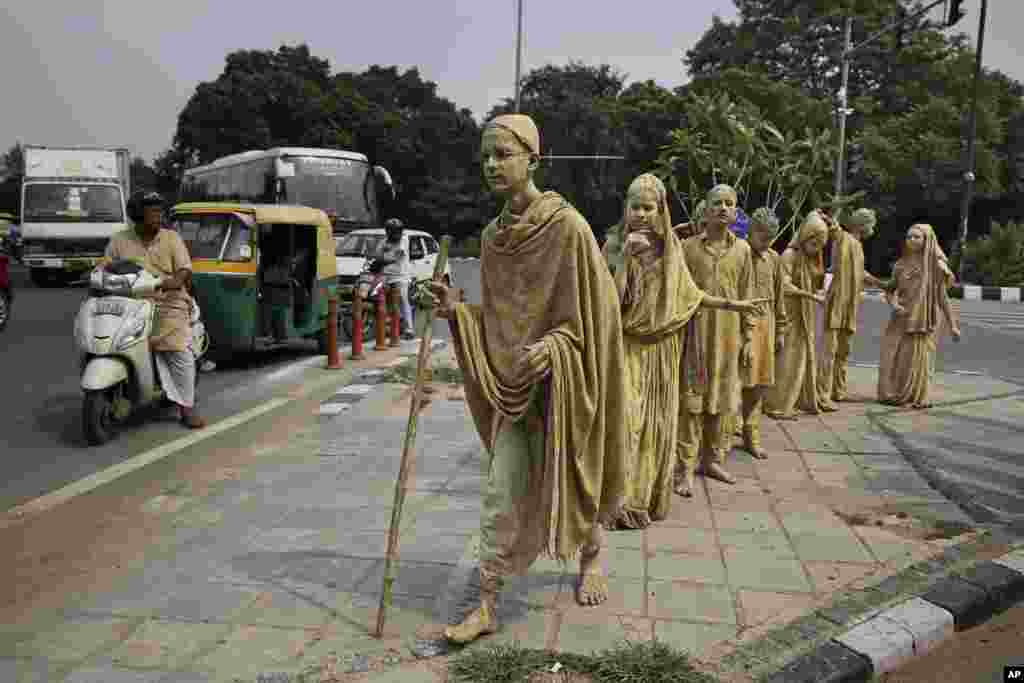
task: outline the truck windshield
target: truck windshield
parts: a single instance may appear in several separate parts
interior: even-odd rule
[[[56,222],[124,222],[121,187],[66,183],[33,183],[25,185],[23,214],[25,220]]]
[[[286,179],[287,202],[323,209],[333,221],[345,223],[375,224],[377,219],[376,199],[373,182],[368,182],[369,165],[361,161],[341,158],[306,156],[289,156],[286,160],[295,164],[296,176]]]

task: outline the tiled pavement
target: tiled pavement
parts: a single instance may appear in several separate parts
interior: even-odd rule
[[[420,626],[456,618],[472,591],[482,475],[479,441],[457,389],[443,386],[420,416],[414,484],[404,510],[395,598],[383,641],[369,636],[379,598],[385,540],[408,412],[408,388],[381,384],[345,410],[329,409],[285,449],[262,453],[250,466],[206,498],[189,498],[186,491],[151,504],[164,510],[176,532],[111,591],[75,597],[60,614],[39,615],[39,623],[10,625],[0,628],[0,681],[132,682],[255,681],[276,672],[293,673],[330,664],[343,671],[368,661],[396,665],[410,657],[408,648]],[[911,429],[931,422],[928,416],[853,401],[836,414],[804,417],[795,422],[764,421],[764,441],[771,457],[759,463],[737,447],[728,464],[740,480],[734,487],[701,479],[694,500],[674,499],[670,518],[645,530],[608,533],[607,562],[612,599],[600,608],[582,608],[573,603],[574,570],[545,559],[507,586],[499,609],[504,628],[481,644],[517,640],[526,645],[587,653],[623,639],[657,638],[694,653],[721,653],[829,604],[852,589],[871,585],[966,538],[972,520],[931,486],[906,459],[885,426],[887,420]],[[936,400],[962,400],[1017,389],[991,380],[939,377]],[[854,393],[870,396],[875,370],[851,368]],[[397,668],[372,680],[432,680]],[[372,385],[381,378],[371,373],[353,382]],[[329,405],[347,402],[342,391]]]

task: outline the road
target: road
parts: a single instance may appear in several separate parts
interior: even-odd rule
[[[948,334],[940,339],[936,360],[936,370],[966,374],[981,374],[1024,385],[1024,304],[987,301],[955,300],[953,306],[961,321],[962,338],[960,344],[954,344]],[[876,295],[869,295],[863,303],[852,357],[855,361],[867,364],[878,363],[881,336],[889,316],[889,307]]]
[[[82,436],[78,359],[72,333],[74,317],[87,292],[83,286],[42,290],[30,284],[22,267],[12,265],[12,280],[17,292],[12,316],[6,330],[0,336],[0,376],[3,395],[0,399],[0,452],[0,512],[183,436],[185,432],[171,413],[152,412],[128,427],[117,439],[101,447],[87,447]],[[312,342],[298,342],[289,348],[260,354],[235,357],[214,372],[200,374],[199,407],[210,422],[245,411],[276,396],[309,365],[323,362]],[[434,332],[435,338],[447,337],[447,326],[437,323]],[[453,276],[460,282],[458,264],[453,264]]]

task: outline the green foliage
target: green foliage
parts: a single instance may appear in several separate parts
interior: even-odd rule
[[[877,261],[892,256],[907,225],[918,220],[933,223],[941,240],[948,244],[954,238],[962,188],[963,146],[974,74],[974,55],[968,37],[942,30],[934,12],[912,20],[904,31],[904,44],[897,46],[895,31],[858,50],[851,62],[848,89],[852,113],[847,121],[847,144],[863,148],[865,164],[847,175],[847,192],[866,192],[880,219],[878,236],[868,248]],[[728,22],[717,18],[683,60],[694,80],[688,88],[702,94],[714,88],[757,105],[763,118],[778,124],[784,134],[790,122],[816,130],[835,128],[833,108],[841,80],[839,52],[846,15],[854,16],[852,43],[859,43],[894,20],[900,5],[912,10],[917,4],[908,0],[822,0],[794,3],[771,0],[735,0],[739,18]],[[976,184],[978,203],[1024,185],[1024,86],[1003,74],[986,70],[979,87]],[[807,137],[799,130],[794,131],[795,140]]]
[[[493,646],[489,648],[467,648],[449,662],[449,674],[453,681],[463,683],[517,683],[527,681],[532,673],[550,669],[556,662],[562,665],[562,670],[587,675],[596,683],[715,683],[716,679],[693,668],[686,655],[657,640],[651,641],[623,642],[612,648],[590,655],[585,655],[525,649],[516,644]]]
[[[965,281],[984,286],[1024,286],[1024,225],[1013,223],[1002,224],[994,223],[989,235],[968,242],[965,250],[964,275]]]
[[[784,218],[781,233],[791,232],[799,225],[804,215],[812,208],[826,206],[835,209],[860,199],[857,195],[839,200],[829,195],[835,146],[832,130],[780,126],[762,115],[760,108],[747,99],[733,97],[728,92],[700,95],[696,89],[689,92],[686,102],[686,127],[673,130],[659,160],[658,170],[678,197],[685,196],[694,208],[708,188],[723,181],[737,188],[740,204],[751,211],[758,206],[769,206]],[[784,200],[786,209],[779,211]]]

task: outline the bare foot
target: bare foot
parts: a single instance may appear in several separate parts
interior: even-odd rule
[[[692,471],[689,471],[677,476],[675,481],[674,492],[682,497],[689,498],[693,497],[694,478],[694,474]]]
[[[768,457],[767,453],[758,445],[758,446],[747,444],[745,447],[748,452],[756,459],[763,460],[767,459]]]
[[[464,644],[472,641],[483,635],[494,633],[498,627],[497,619],[491,607],[485,602],[481,602],[480,606],[468,615],[460,624],[447,627],[444,632],[445,636],[449,641],[460,644]]]
[[[606,602],[608,595],[608,584],[601,565],[601,547],[589,553],[585,551],[581,552],[579,582],[577,589],[577,602],[584,606],[593,606]]]
[[[715,462],[707,463],[703,468],[703,473],[707,476],[728,484],[735,484],[736,480],[723,466]]]
[[[798,415],[794,413],[787,413],[771,412],[766,414],[770,417],[778,421],[798,421]]]
[[[837,412],[838,408],[835,404],[830,401],[822,401],[819,407],[821,411],[826,412]]]

